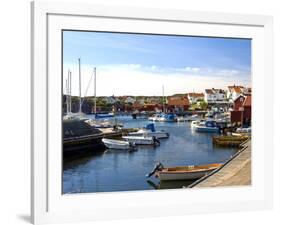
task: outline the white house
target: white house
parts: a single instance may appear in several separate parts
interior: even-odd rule
[[[190,103],[192,104],[197,102],[201,100],[204,100],[204,93],[188,93],[187,96],[189,100]]]
[[[217,89],[211,88],[213,89],[205,89],[204,98],[204,100],[208,103],[212,103],[221,101],[225,101],[227,96],[226,95],[225,91],[221,89]]]
[[[242,86],[238,86],[234,85],[232,86],[228,86],[227,95],[227,99],[229,99],[229,101],[234,102],[234,100],[238,98],[242,93],[243,95],[246,89]]]

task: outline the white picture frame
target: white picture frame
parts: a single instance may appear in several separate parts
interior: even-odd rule
[[[181,10],[172,10],[126,7],[119,7],[96,5],[81,3],[51,2],[37,1],[32,3],[32,94],[32,122],[31,126],[32,134],[32,197],[31,201],[32,220],[33,224],[112,219],[180,215],[194,213],[217,212],[263,209],[272,208],[273,196],[273,103],[273,74],[272,17],[266,16],[202,12],[192,12]],[[183,34],[189,35],[252,38],[253,42],[252,50],[253,108],[253,134],[252,147],[253,151],[252,168],[253,184],[249,187],[239,187],[206,189],[172,190],[157,192],[145,191],[95,194],[61,195],[61,138],[61,127],[57,127],[61,117],[60,100],[57,96],[61,90],[61,44],[60,33],[62,29],[95,30],[129,32]]]

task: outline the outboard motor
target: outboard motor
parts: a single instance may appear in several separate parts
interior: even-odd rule
[[[160,143],[159,139],[158,139],[154,136],[152,138],[155,146],[156,145],[160,145]]]
[[[152,171],[148,174],[146,176],[148,179],[150,177],[158,171],[160,171],[165,168],[164,167],[160,162],[158,163],[157,163]]]

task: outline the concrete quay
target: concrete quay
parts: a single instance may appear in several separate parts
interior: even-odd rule
[[[187,187],[192,188],[215,187],[232,186],[251,185],[251,141],[249,140],[241,145],[242,149],[229,160],[220,168],[216,170],[204,177],[198,180],[189,186]]]

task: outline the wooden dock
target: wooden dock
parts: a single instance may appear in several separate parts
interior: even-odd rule
[[[192,188],[213,187],[232,186],[251,185],[251,141],[249,140],[242,144],[242,149],[229,160],[220,168],[216,170],[204,177],[198,180],[192,184],[187,187]]]

